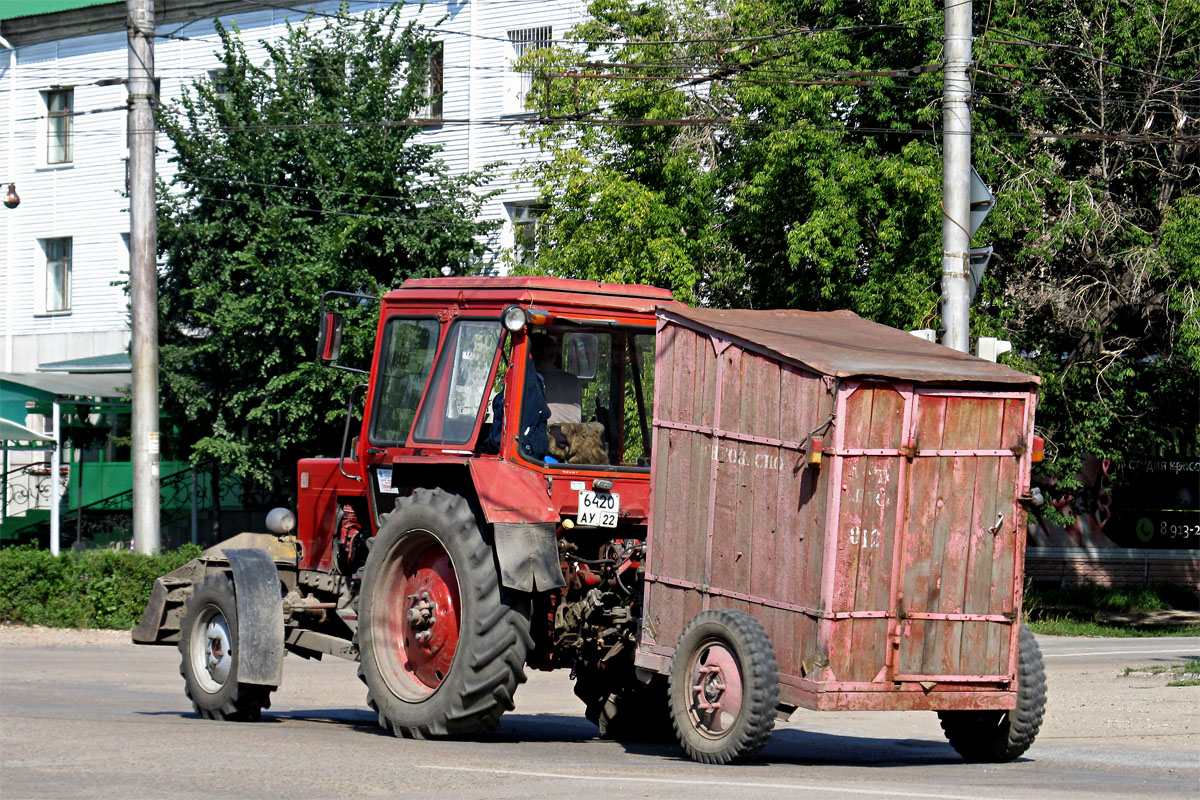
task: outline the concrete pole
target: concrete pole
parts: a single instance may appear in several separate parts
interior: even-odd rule
[[[15,246],[15,210],[6,210],[6,265],[4,278],[5,288],[5,342],[3,363],[5,372],[13,372],[14,339],[14,302],[17,290],[14,261]],[[13,182],[19,181],[14,155],[14,140],[16,133],[17,74],[18,54],[16,48],[0,36],[0,45],[9,52],[8,70],[9,76],[7,146],[6,165],[6,180]]]
[[[126,0],[128,20],[130,195],[131,224],[130,241],[131,347],[132,387],[133,527],[136,550],[151,555],[160,551],[160,507],[158,361],[155,170],[155,124],[152,105],[155,93],[153,52],[154,20],[153,0]]]
[[[972,59],[972,2],[968,0],[945,0],[943,147],[944,159],[943,173],[942,264],[942,321],[944,329],[942,344],[961,352],[969,352],[969,292],[971,128],[970,106],[971,86],[968,72]]]
[[[50,552],[56,556],[60,554],[60,526],[61,522],[60,493],[61,447],[62,447],[60,419],[61,409],[59,401],[56,397],[52,404],[52,432],[55,446],[52,454],[51,467],[50,498]]]

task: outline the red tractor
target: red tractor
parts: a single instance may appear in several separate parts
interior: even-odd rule
[[[752,756],[763,747],[777,716],[799,708],[923,708],[940,712],[950,742],[970,760],[1007,760],[1025,751],[1036,734],[1044,701],[1040,656],[1019,625],[1024,494],[1028,489],[1036,379],[841,313],[705,312],[677,304],[664,289],[545,278],[412,279],[383,297],[360,431],[351,438],[349,414],[342,457],[305,459],[297,464],[298,508],[271,512],[268,533],[242,533],[157,581],[134,642],[179,645],[187,695],[200,715],[215,719],[256,720],[280,684],[284,654],[355,659],[380,724],[400,736],[441,737],[495,728],[529,668],[570,668],[589,720],[614,738],[677,736],[692,757],[717,764]],[[319,357],[337,367],[342,317],[323,312]],[[963,464],[978,474],[964,496],[942,502]],[[934,589],[934,559],[947,576]]]

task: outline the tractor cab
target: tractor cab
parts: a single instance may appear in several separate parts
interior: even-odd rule
[[[448,486],[477,497],[490,522],[559,522],[586,527],[644,526],[648,517],[655,343],[655,308],[675,304],[667,290],[547,278],[451,278],[410,280],[383,298],[360,435],[339,460],[339,471],[365,489],[359,515],[378,525],[399,499],[420,486]],[[319,349],[324,361],[336,365],[341,319],[336,313],[325,313]]]

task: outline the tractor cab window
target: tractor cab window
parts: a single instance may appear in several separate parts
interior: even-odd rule
[[[393,318],[387,323],[377,376],[370,434],[370,439],[374,444],[402,445],[406,442],[431,370],[438,343],[440,327],[436,319]]]
[[[592,329],[572,325],[533,329],[530,333],[528,351],[531,363],[541,380],[539,386],[548,413],[545,425],[546,443],[542,452],[537,431],[527,431],[528,446],[521,448],[526,456],[550,464],[647,467],[650,459],[649,430],[652,409],[654,366],[654,333],[608,327]]]
[[[485,399],[503,330],[498,320],[482,320],[460,319],[451,327],[413,433],[414,441],[461,445],[471,441]]]

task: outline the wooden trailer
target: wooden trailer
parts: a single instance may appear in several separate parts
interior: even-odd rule
[[[950,742],[971,760],[1008,760],[1030,746],[1045,698],[1036,643],[1020,626],[1025,528],[1023,501],[1029,490],[1038,378],[928,342],[846,312],[673,309],[659,311],[653,430],[653,468],[643,622],[635,662],[644,669],[670,674],[675,725],[696,730],[693,756],[712,761],[732,760],[761,748],[765,733],[735,730],[756,701],[773,716],[799,708],[823,710],[939,710]],[[752,654],[758,632],[749,631],[746,614],[760,625],[776,660],[777,695],[755,698],[755,674],[772,666]]]

